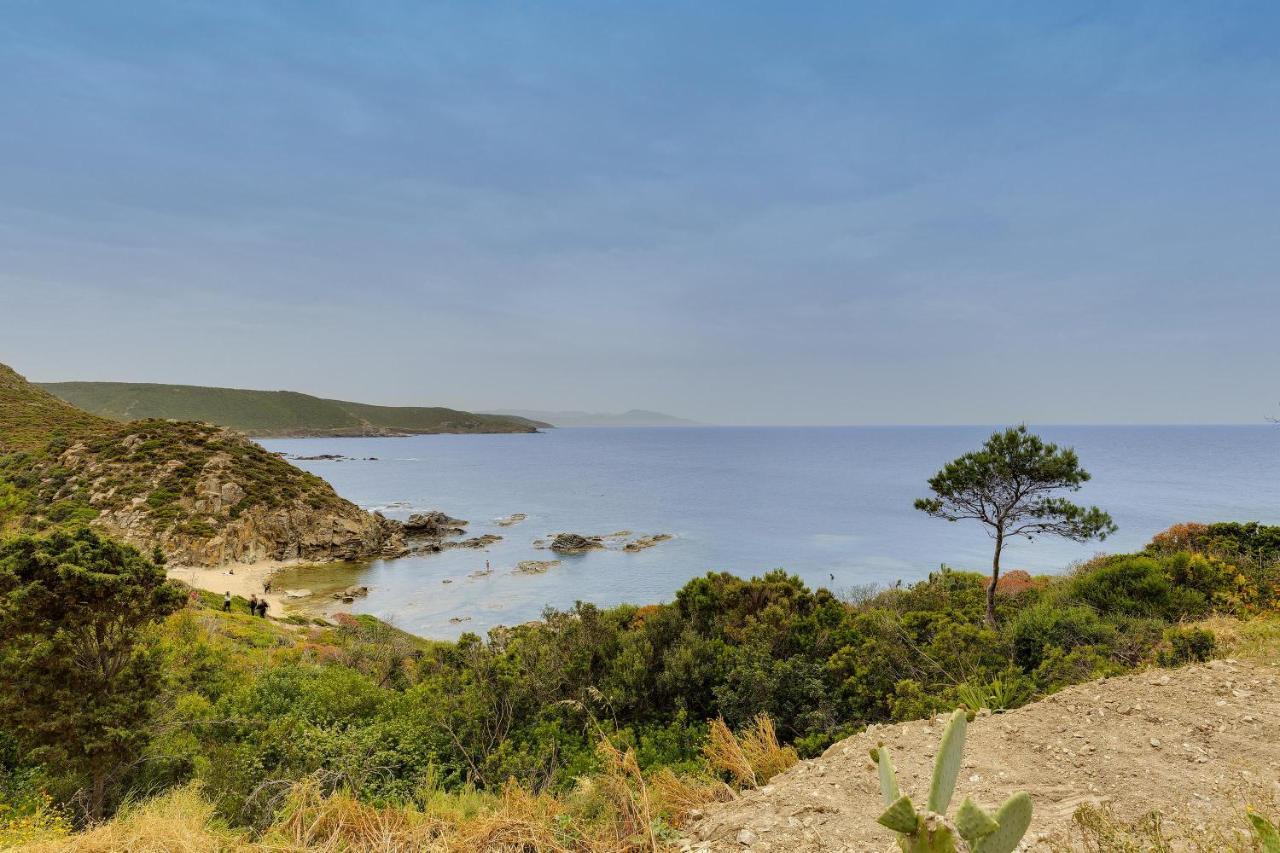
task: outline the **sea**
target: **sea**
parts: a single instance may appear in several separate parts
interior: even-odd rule
[[[921,579],[942,565],[988,572],[992,544],[980,523],[935,520],[913,508],[913,499],[929,495],[925,481],[947,461],[982,444],[992,427],[747,427],[563,428],[528,434],[260,440],[263,447],[292,456],[341,455],[343,459],[293,462],[329,481],[342,496],[395,519],[435,508],[468,521],[467,537],[493,533],[504,538],[482,550],[454,549],[435,554],[293,570],[279,577],[279,586],[310,589],[318,597],[352,584],[370,587],[352,606],[418,635],[444,639],[537,619],[548,608],[569,608],[578,600],[605,605],[668,602],[689,579],[721,570],[748,578],[778,568],[841,594]],[[1120,529],[1104,542],[1074,543],[1051,538],[1015,542],[1004,552],[1003,568],[1055,574],[1099,553],[1138,550],[1156,533],[1180,521],[1280,521],[1280,426],[1252,426],[1047,426],[1033,429],[1047,440],[1075,448],[1092,479],[1073,499],[1108,510]],[[563,558],[538,545],[560,531],[602,536],[624,531],[602,550]],[[673,538],[638,553],[622,550],[626,540],[665,533]],[[555,559],[561,563],[538,575],[515,571],[521,561]],[[518,513],[527,519],[510,527],[497,522]]]

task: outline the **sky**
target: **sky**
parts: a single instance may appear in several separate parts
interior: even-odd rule
[[[760,3],[741,0],[586,2],[64,2],[5,0],[0,35],[0,359],[32,379],[145,381],[293,390],[372,403],[611,411],[645,407],[716,424],[1261,423],[1280,400],[1280,6],[1271,2]]]

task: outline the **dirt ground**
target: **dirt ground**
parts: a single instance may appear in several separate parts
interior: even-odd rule
[[[1280,662],[1227,659],[1173,670],[1155,670],[1071,687],[1044,700],[1007,713],[981,715],[969,726],[965,760],[951,811],[968,795],[989,809],[1017,790],[1027,790],[1034,802],[1034,817],[1023,850],[1046,850],[1066,838],[1074,811],[1084,803],[1110,804],[1117,816],[1131,819],[1153,810],[1194,834],[1242,826],[1245,804],[1276,803],[1280,788]],[[946,717],[932,720],[877,726],[832,746],[820,758],[800,763],[762,788],[712,808],[693,826],[685,849],[700,851],[897,851],[893,835],[874,821],[883,809],[869,750],[882,740],[889,748],[903,789],[918,803],[925,799],[934,755]]]

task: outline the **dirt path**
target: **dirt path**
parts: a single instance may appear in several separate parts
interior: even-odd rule
[[[979,716],[970,727],[964,765],[953,804],[970,795],[981,805],[992,808],[1014,791],[1028,790],[1036,807],[1027,849],[1048,850],[1047,840],[1068,831],[1073,812],[1082,804],[1109,802],[1120,817],[1131,818],[1158,808],[1166,819],[1195,829],[1243,825],[1244,804],[1275,802],[1280,788],[1280,663],[1222,660],[1175,670],[1157,670],[1075,686],[1037,703],[1004,714]],[[905,792],[923,800],[944,718],[876,727],[834,745],[819,759],[802,762],[761,789],[712,808],[692,829],[686,849],[725,851],[897,851],[892,834],[874,823],[882,808],[868,751],[881,740],[889,747]]]

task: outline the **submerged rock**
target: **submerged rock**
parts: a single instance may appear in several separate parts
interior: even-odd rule
[[[561,564],[561,560],[550,560],[546,561],[530,560],[519,561],[514,572],[521,574],[541,574]]]
[[[482,549],[489,545],[502,540],[502,536],[494,534],[487,534],[462,540],[444,543],[444,547],[451,548],[461,548]]]
[[[649,536],[640,537],[626,544],[623,550],[629,552],[634,552],[644,550],[662,542],[674,538],[671,534],[662,533]]]
[[[369,591],[368,586],[357,585],[353,585],[342,591],[333,593],[332,598],[350,603],[356,597],[360,597],[367,596]]]
[[[497,520],[496,523],[499,526],[506,527],[515,525],[527,519],[527,515],[523,513],[515,513],[511,515]]]

